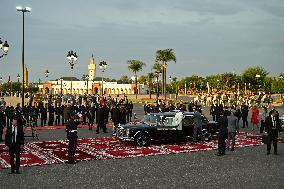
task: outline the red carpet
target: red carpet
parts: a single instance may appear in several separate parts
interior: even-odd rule
[[[34,128],[37,130],[53,130],[60,129],[64,129],[67,127],[65,126],[38,126]],[[78,128],[88,128],[88,125],[79,125]],[[24,128],[25,131],[31,131],[31,128],[29,127]],[[113,124],[109,123],[105,126],[110,127],[112,127],[112,125]],[[97,125],[98,124],[94,124],[93,127],[96,127]]]
[[[126,142],[122,142],[114,137],[104,137],[102,138],[86,138],[78,139],[78,142],[76,154],[76,160],[79,161],[97,159],[109,159],[128,158],[135,157],[152,156],[168,154],[176,154],[180,153],[204,151],[213,150],[217,148],[217,141],[215,140],[208,143],[199,143],[195,144],[187,143],[178,145],[176,144],[168,144],[154,145],[146,147],[138,147]],[[68,141],[58,140],[60,141],[47,141],[26,143],[23,151],[21,154],[21,166],[29,166],[64,163],[68,160]],[[253,135],[246,133],[238,133],[236,144],[236,148],[262,145],[261,140],[261,135]],[[3,149],[4,145],[0,143],[0,165],[4,168],[10,168],[8,151]],[[279,143],[284,143],[284,139],[279,139]]]

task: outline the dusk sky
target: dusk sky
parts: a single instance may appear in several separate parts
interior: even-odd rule
[[[45,81],[44,71],[48,69],[50,73],[49,79],[55,79],[64,76],[72,76],[66,56],[69,50],[75,50],[79,56],[74,71],[74,76],[81,78],[83,74],[87,74],[87,66],[92,53],[97,64],[104,60],[109,64],[105,73],[106,77],[118,79],[123,75],[133,75],[127,68],[127,60],[136,59],[143,61],[147,65],[139,75],[150,72],[155,60],[155,50],[170,48],[174,49],[177,59],[177,63],[169,62],[167,74],[180,78],[194,74],[202,76],[233,71],[238,74],[251,66],[263,66],[273,76],[277,76],[284,71],[284,0],[135,0],[4,0],[0,0],[0,36],[3,41],[7,40],[10,46],[8,55],[0,59],[0,74],[6,82],[9,75],[15,82],[18,72],[21,76],[22,26],[22,13],[16,11],[16,6],[29,6],[33,10],[25,15],[25,62],[29,70],[29,82],[36,81],[40,78]],[[101,71],[97,68],[97,77],[101,76]]]

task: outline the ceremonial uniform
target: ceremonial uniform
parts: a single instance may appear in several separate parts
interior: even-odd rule
[[[76,149],[78,135],[77,137],[77,127],[79,123],[72,118],[68,119],[66,128],[67,136],[68,141],[69,139],[68,150],[68,163],[72,164],[76,162],[75,161],[74,157]]]
[[[226,145],[225,141],[228,137],[228,122],[227,115],[225,112],[223,117],[222,115],[217,121],[218,121],[219,132],[218,139],[218,153],[216,155],[220,156],[225,155]]]

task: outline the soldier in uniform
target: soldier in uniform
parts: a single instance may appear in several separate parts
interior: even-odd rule
[[[3,140],[2,136],[3,134],[3,130],[6,124],[6,119],[5,114],[2,107],[0,105],[0,142],[4,141]]]
[[[226,145],[226,143],[225,142],[228,137],[228,121],[227,117],[228,113],[227,111],[224,111],[223,116],[222,114],[218,120],[217,119],[218,123],[219,132],[218,139],[218,151],[216,155],[218,156],[222,156],[225,155]]]
[[[77,126],[79,125],[79,121],[76,120],[76,114],[72,112],[70,115],[70,117],[67,122],[66,130],[67,134],[67,139],[69,140],[68,149],[68,164],[75,164],[75,160],[74,157],[76,149],[78,135],[77,137]]]
[[[99,134],[99,130],[100,126],[102,128],[104,133],[107,133],[106,128],[105,121],[106,123],[106,110],[103,105],[104,104],[100,104],[98,110],[97,108],[96,116],[96,120],[97,126],[96,133]]]

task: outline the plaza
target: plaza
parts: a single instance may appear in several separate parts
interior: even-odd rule
[[[283,185],[281,178],[283,174],[283,162],[284,145],[279,143],[279,152],[280,156],[266,155],[266,145],[241,148],[237,148],[235,152],[228,152],[226,156],[220,157],[215,156],[215,150],[164,155],[115,159],[80,161],[76,165],[60,164],[26,167],[21,168],[23,174],[19,175],[8,175],[9,169],[5,169],[1,170],[0,182],[6,188],[16,188],[19,182],[22,188],[33,188],[37,187],[50,188],[144,188],[209,188],[272,188],[281,188]],[[47,141],[65,139],[66,134],[63,128],[56,130],[44,130],[39,132],[40,140]],[[97,135],[94,130],[90,132],[87,128],[79,129],[79,138],[111,137],[111,133]],[[143,115],[143,110],[141,104],[135,104],[134,109],[140,119]],[[207,107],[204,107],[204,114],[211,119]],[[277,107],[281,115],[284,113],[283,107]],[[28,137],[25,142],[33,142],[36,140]],[[241,131],[250,132],[250,124],[248,129],[241,129]],[[283,137],[282,133],[279,137]]]

